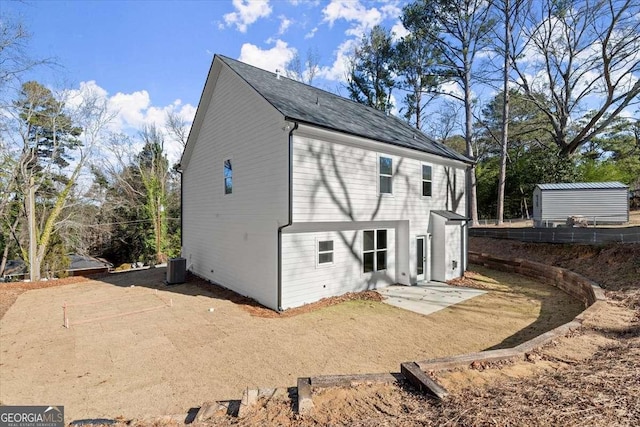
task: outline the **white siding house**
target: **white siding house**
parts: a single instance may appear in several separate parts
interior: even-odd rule
[[[629,187],[619,182],[593,182],[591,183],[563,183],[541,184],[536,185],[533,192],[533,214],[534,226],[538,227],[553,226],[564,223],[569,216],[578,216],[585,217],[587,221],[594,224],[603,223],[624,223],[629,221]]]
[[[335,95],[216,54],[212,65],[181,162],[183,181],[183,254],[190,272],[254,299],[272,309],[283,310],[347,292],[374,289],[396,283],[410,285],[426,279],[445,280],[462,275],[466,267],[466,176],[471,160],[431,140],[399,119]]]

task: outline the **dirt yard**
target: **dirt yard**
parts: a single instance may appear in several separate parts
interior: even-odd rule
[[[386,385],[362,385],[352,388],[319,389],[314,392],[314,408],[311,414],[302,417],[294,414],[290,400],[264,401],[251,413],[241,420],[226,418],[216,420],[215,425],[246,425],[314,426],[333,425],[366,426],[498,426],[502,425],[543,426],[640,426],[640,279],[640,245],[583,246],[530,244],[471,238],[471,249],[505,257],[524,257],[553,265],[568,267],[605,285],[609,302],[599,302],[581,328],[531,353],[522,361],[482,364],[437,374],[437,378],[451,393],[445,401],[438,402],[415,391],[408,384]],[[469,282],[479,279],[475,274],[469,274]],[[485,288],[484,279],[474,285]]]
[[[488,270],[478,270],[477,280],[488,293],[428,316],[408,312],[377,301],[370,294],[365,300],[344,298],[280,315],[276,315],[228,292],[196,280],[187,284],[168,288],[162,284],[165,269],[113,274],[99,279],[55,286],[53,281],[41,289],[28,289],[39,285],[9,284],[0,286],[0,307],[6,312],[0,321],[0,403],[5,404],[64,404],[67,420],[103,417],[145,418],[171,414],[182,414],[206,401],[239,399],[245,387],[283,387],[295,385],[297,377],[330,374],[348,374],[398,371],[401,361],[417,360],[514,345],[573,318],[583,308],[562,292],[532,280]],[[63,327],[62,306],[68,304],[69,330]]]
[[[290,401],[265,402],[238,424],[245,425],[313,426],[318,425],[383,426],[499,426],[506,425],[539,426],[640,426],[640,273],[640,244],[593,246],[532,244],[487,239],[471,238],[471,249],[503,257],[526,257],[532,260],[571,269],[603,284],[609,301],[599,302],[581,328],[531,353],[522,361],[482,364],[437,374],[437,379],[452,393],[445,401],[437,402],[405,385],[362,385],[357,387],[316,390],[313,400],[315,407],[311,414],[301,417],[293,414]],[[227,418],[218,420],[216,425],[233,425],[235,421]],[[471,273],[470,280],[478,279]]]

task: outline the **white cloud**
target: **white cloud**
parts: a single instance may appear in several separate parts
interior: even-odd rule
[[[287,43],[281,40],[276,40],[276,44],[273,48],[264,50],[255,45],[248,43],[242,45],[240,55],[238,59],[243,62],[253,65],[259,68],[274,72],[277,68],[282,71],[286,70],[286,65],[292,60],[296,52],[296,48],[289,47]]]
[[[409,32],[403,25],[402,22],[398,21],[392,26],[391,30],[394,41],[397,41],[406,36],[410,33]]]
[[[318,77],[324,78],[328,80],[345,82],[349,67],[349,61],[358,43],[358,41],[354,39],[349,39],[341,43],[335,53],[336,57],[333,64],[330,66],[321,67],[318,73]]]
[[[449,94],[455,97],[460,98],[464,98],[464,93],[460,87],[456,82],[446,82],[439,87],[440,91],[446,94]]]
[[[280,21],[280,25],[278,31],[278,35],[280,35],[284,34],[291,25],[293,22],[292,20],[283,15],[279,16]]]
[[[255,22],[260,18],[267,17],[271,14],[272,10],[268,0],[233,0],[233,5],[237,11],[226,14],[223,16],[225,23],[229,26],[235,25],[238,30],[243,33],[247,32],[247,27]]]
[[[397,6],[398,2],[393,0],[379,7],[368,8],[359,1],[355,0],[333,0],[322,9],[323,21],[331,27],[339,20],[343,20],[350,24],[344,34],[353,37],[342,42],[334,52],[336,58],[331,66],[322,67],[319,73],[319,77],[335,81],[345,81],[348,70],[349,59],[360,40],[370,29],[388,19],[397,19],[401,13],[401,9]],[[398,23],[393,29],[400,34],[405,34],[406,30]],[[304,38],[311,38],[315,33],[315,29]]]
[[[329,23],[330,28],[338,20],[344,20],[353,24],[345,33],[350,36],[361,37],[365,34],[367,30],[382,22],[383,18],[383,14],[375,7],[368,9],[358,1],[348,0],[332,0],[322,11],[324,16],[323,20]]]
[[[304,39],[309,39],[313,38],[318,30],[318,27],[314,27],[313,29],[306,34],[305,33]]]
[[[77,106],[84,95],[91,95],[106,103],[108,111],[113,117],[105,130],[110,132],[126,134],[135,139],[139,131],[146,125],[154,125],[161,129],[165,127],[167,113],[174,112],[187,123],[186,127],[188,131],[195,115],[196,107],[190,104],[183,104],[181,100],[177,99],[168,105],[162,106],[153,105],[150,94],[145,90],[136,91],[131,93],[125,93],[119,92],[110,96],[106,90],[98,85],[95,81],[80,82],[78,88],[69,91],[67,105],[72,106]],[[165,146],[170,162],[177,162],[182,152],[182,145],[165,132]],[[108,156],[108,152],[102,154]]]

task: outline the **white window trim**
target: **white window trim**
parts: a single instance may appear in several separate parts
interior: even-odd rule
[[[323,268],[333,266],[335,261],[335,239],[331,238],[316,238],[315,248],[315,252],[316,268]],[[327,241],[331,241],[334,248],[330,251],[320,251],[320,242],[324,242]],[[324,263],[320,263],[319,259],[321,253],[331,253],[333,254],[331,262]]]
[[[235,193],[234,189],[235,175],[234,177],[235,167],[233,157],[226,157],[223,161],[223,187],[222,185],[223,196],[232,197]],[[226,192],[226,186],[225,165],[226,161],[230,161],[231,162],[232,170],[231,180],[232,180],[231,192],[229,193]]]
[[[361,252],[363,256],[360,270],[362,275],[371,275],[371,274],[383,271],[387,271],[389,268],[388,262],[389,258],[389,229],[385,228],[378,228],[376,229],[368,229],[362,230],[361,236],[362,240],[361,245]],[[364,250],[364,232],[373,230],[374,234],[374,250]],[[364,272],[364,253],[374,253],[374,270],[369,272]],[[377,232],[380,230],[385,230],[387,235],[387,246],[383,249],[377,249]],[[386,252],[386,268],[382,270],[377,270],[377,252],[384,251]]]
[[[396,163],[396,157],[386,154],[378,153],[376,157],[376,170],[377,174],[376,175],[377,195],[385,197],[394,197],[394,177],[397,171],[393,169]],[[392,162],[391,175],[382,175],[380,169],[380,157],[391,159]],[[391,193],[381,193],[380,182],[380,176],[389,176],[391,179]]]
[[[420,163],[420,172],[419,170],[420,176],[420,189],[419,187],[420,196],[425,199],[430,199],[433,197],[434,187],[433,183],[434,181],[434,169],[433,164],[425,162]],[[429,181],[423,179],[423,166],[427,166],[431,167],[431,180]],[[423,193],[423,183],[426,181],[431,183],[431,196],[425,196]]]

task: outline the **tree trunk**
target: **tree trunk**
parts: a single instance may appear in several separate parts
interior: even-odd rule
[[[471,72],[469,64],[465,64],[464,86],[465,96],[465,132],[466,154],[470,159],[475,160],[474,152],[472,143],[473,127],[472,102],[471,85]],[[471,168],[468,181],[469,206],[468,207],[472,222],[472,226],[478,226],[477,201],[476,174],[475,163]]]
[[[2,260],[0,262],[0,277],[3,277],[4,275],[5,270],[8,256],[9,246],[9,242],[7,241],[3,250]]]
[[[3,252],[2,260],[0,262],[0,278],[5,274],[6,264],[8,260],[8,254],[12,240],[12,236],[15,236],[15,232],[17,227],[19,223],[20,217],[18,216],[10,228],[10,232],[5,238],[5,246]]]
[[[40,272],[41,263],[39,262],[37,253],[38,251],[37,232],[36,228],[35,207],[35,185],[33,176],[31,176],[29,181],[28,198],[28,212],[29,244],[29,257],[28,261],[29,267],[29,275],[30,281],[39,281],[41,277]]]
[[[509,90],[508,86],[509,78],[509,62],[510,40],[510,24],[509,20],[510,0],[504,0],[503,6],[505,30],[504,37],[504,57],[503,80],[503,97],[502,120],[501,151],[501,158],[499,178],[497,208],[497,225],[502,225],[504,220],[504,201],[506,182],[506,171],[507,159],[508,137],[509,107]]]

